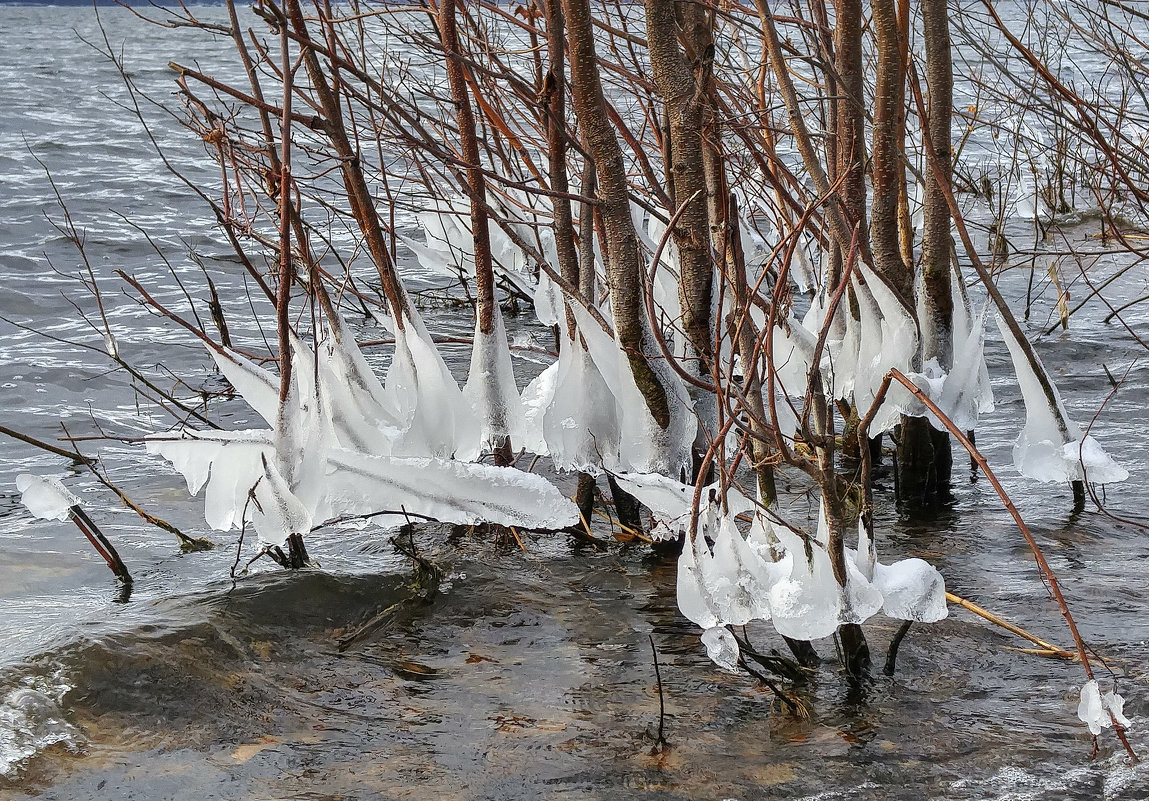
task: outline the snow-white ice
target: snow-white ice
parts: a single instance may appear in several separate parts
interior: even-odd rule
[[[1014,465],[1023,475],[1041,482],[1068,482],[1082,480],[1098,483],[1118,482],[1128,478],[1128,472],[1114,461],[1090,435],[1082,436],[1081,428],[1069,418],[1057,389],[1049,378],[1053,393],[1053,405],[1049,401],[1032,366],[1026,358],[1021,346],[1005,324],[998,317],[998,327],[1009,350],[1025,406],[1026,423],[1013,448]]]
[[[17,488],[22,494],[21,501],[31,514],[39,519],[64,521],[70,518],[70,508],[79,504],[79,499],[65,487],[58,478],[38,476],[31,474],[20,474],[16,481]]]
[[[1114,719],[1124,728],[1129,729],[1133,723],[1123,715],[1124,698],[1115,692],[1101,693],[1098,683],[1095,679],[1091,679],[1081,688],[1079,705],[1077,710],[1079,719],[1086,724],[1091,734],[1095,736],[1100,734],[1102,729],[1111,727]]]
[[[523,404],[516,384],[506,332],[501,312],[497,304],[493,307],[494,325],[491,333],[485,334],[477,321],[475,330],[469,375],[461,394],[471,402],[473,410],[480,423],[482,449],[491,451],[509,437],[514,446],[518,447],[525,431],[525,424]]]
[[[729,672],[737,672],[740,654],[737,642],[729,630],[724,626],[714,626],[709,628],[701,635],[701,639],[706,648],[708,657],[721,668]]]

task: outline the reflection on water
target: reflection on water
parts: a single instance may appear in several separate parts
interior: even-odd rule
[[[136,580],[130,603],[117,604],[115,579],[70,526],[29,521],[13,492],[17,473],[69,471],[70,467],[6,440],[0,460],[0,799],[204,798],[500,798],[1135,799],[1148,797],[1149,776],[1109,749],[1090,763],[1090,741],[1074,715],[1080,668],[1016,652],[1020,642],[958,609],[941,625],[913,627],[901,648],[897,675],[852,688],[834,672],[832,641],[817,643],[827,663],[802,693],[813,712],[808,719],[787,714],[751,678],[720,673],[707,661],[694,628],[674,609],[674,562],[625,545],[598,552],[555,537],[529,540],[527,554],[475,537],[452,540],[437,528],[420,530],[417,544],[446,571],[440,593],[424,600],[409,584],[409,567],[379,531],[350,529],[320,533],[308,547],[323,568],[292,575],[259,571],[230,588],[234,535],[211,535],[228,547],[184,556],[168,534],[145,526],[81,470],[67,478],[131,566]],[[74,37],[97,35],[90,10],[0,8],[0,277],[0,315],[79,339],[90,336],[65,297],[77,285],[49,269],[44,254],[67,273],[77,267],[74,253],[45,218],[54,201],[29,148],[53,170],[77,220],[86,226],[99,280],[121,267],[147,281],[170,284],[163,261],[118,212],[148,227],[165,255],[198,288],[201,276],[184,252],[227,253],[206,215],[175,188],[124,113],[101,95],[123,97],[116,72]],[[1092,512],[1071,518],[1067,491],[1020,481],[1006,466],[1001,477],[1044,544],[1087,638],[1119,675],[1129,717],[1146,719],[1149,547],[1142,531]],[[949,588],[1058,644],[1069,640],[1023,543],[985,480],[958,481],[951,510],[931,522],[898,519],[886,478],[877,489],[879,546],[886,555],[922,555],[941,568]],[[0,321],[0,422],[47,440],[58,436],[62,415],[73,433],[94,433],[89,406],[103,427],[131,435],[173,422],[84,349],[50,343]],[[1072,334],[1045,336],[1037,344],[1076,419],[1087,423],[1109,391],[1102,364],[1116,376],[1144,353],[1096,307],[1074,315]],[[1109,404],[1095,434],[1134,476],[1107,496],[1114,506],[1139,513],[1149,502],[1145,399],[1149,368],[1138,363]],[[168,387],[173,374],[214,382],[203,349],[125,298],[108,296],[124,354]],[[100,446],[107,468],[135,501],[195,536],[203,535],[202,500],[188,499],[182,482],[132,447]],[[184,32],[148,28],[110,9],[103,13],[137,80],[161,95],[172,90],[164,63],[184,48],[206,63],[225,42],[191,44]],[[996,378],[997,411],[978,434],[992,465],[1007,466],[1023,413],[1016,384]],[[207,260],[239,343],[263,348],[242,283],[227,260]],[[162,121],[157,135],[194,177],[215,180],[200,146]],[[660,706],[648,639],[652,635],[661,658],[669,751],[651,755]],[[337,639],[391,606],[387,626],[341,654]],[[1118,303],[1146,294],[1146,280],[1134,270],[1106,287]],[[442,334],[469,336],[470,320],[429,310],[427,322]],[[235,402],[215,410],[223,426],[240,428],[252,412]],[[760,652],[784,647],[766,625],[745,632]],[[880,621],[865,628],[879,656],[896,626]],[[1033,333],[1053,318],[1048,293],[1032,305]],[[526,316],[507,322],[513,336],[548,336]],[[1009,297],[1025,298],[1028,270],[1002,279]],[[1008,355],[994,340],[986,346],[991,370],[1000,377]],[[1128,311],[1135,331],[1149,327],[1149,303]],[[796,484],[791,501],[802,517],[812,510]],[[517,354],[520,381],[541,369]],[[465,370],[466,350],[446,353],[451,366]],[[179,291],[166,290],[160,299],[182,309]],[[1140,727],[1133,742],[1149,754],[1149,741]],[[378,369],[387,355],[373,349],[367,356]]]

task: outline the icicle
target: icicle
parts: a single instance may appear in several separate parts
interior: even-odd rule
[[[582,346],[580,337],[572,340],[565,338],[560,354],[553,395],[542,416],[542,431],[548,451],[557,469],[596,473],[604,466],[617,466],[620,435],[617,404],[606,382],[591,357]]]
[[[679,557],[677,565],[676,599],[680,612],[687,618],[703,629],[709,629],[719,624],[719,617],[717,607],[711,594],[707,587],[699,561],[700,548],[705,549],[704,537],[697,537],[694,542],[687,540]]]
[[[533,295],[533,303],[537,319],[544,326],[549,327],[557,325],[565,325],[566,318],[563,303],[563,292],[559,287],[545,272],[540,270],[537,287]]]
[[[323,403],[331,420],[335,442],[342,447],[367,453],[390,454],[393,442],[401,432],[400,414],[391,407],[384,388],[366,361],[346,323],[337,314],[330,322],[331,334],[319,348],[319,387]]]
[[[480,424],[438,351],[417,312],[411,309],[404,328],[394,327],[396,349],[384,388],[391,405],[406,423],[405,429],[392,450],[395,455],[454,457],[468,462],[478,456],[481,438]]]
[[[279,406],[279,383],[277,377],[231,349],[225,348],[217,349],[208,347],[208,351],[224,376],[232,385],[235,390],[269,425],[274,425]]]
[[[1018,343],[1005,324],[998,318],[998,327],[1009,350],[1025,406],[1026,423],[1013,448],[1014,465],[1023,475],[1041,482],[1070,482],[1088,478],[1089,482],[1102,483],[1122,481],[1128,478],[1128,472],[1117,464],[1091,436],[1082,437],[1080,427],[1069,418],[1059,394],[1052,384],[1056,414],[1045,394],[1037,376]],[[1068,431],[1063,431],[1057,420],[1059,415]]]
[[[545,411],[555,397],[560,362],[556,361],[551,364],[532,380],[522,392],[521,401],[524,411],[524,432],[521,446],[529,452],[548,456],[550,452],[546,443],[543,428],[543,422]]]
[[[301,500],[293,493],[273,462],[265,458],[261,461],[264,471],[253,492],[254,502],[249,508],[251,521],[262,543],[266,545],[283,546],[290,535],[297,534],[309,534],[313,524],[311,513]]]
[[[607,335],[580,305],[571,303],[579,329],[588,351],[604,382],[614,397],[619,421],[620,440],[618,453],[610,455],[603,451],[604,464],[609,468],[637,472],[658,472],[675,475],[690,465],[690,450],[694,440],[697,424],[689,399],[680,379],[662,359],[651,359],[649,363],[665,389],[670,412],[670,424],[665,430],[655,422],[642,395],[635,382],[627,355],[619,343]],[[654,335],[647,329],[645,337],[648,341]]]
[[[789,558],[786,562],[791,571],[769,590],[768,600],[772,615],[771,620],[779,634],[801,640],[813,640],[831,635],[838,628],[841,606],[841,593],[834,576],[828,554],[819,542],[809,542],[810,550],[808,555],[805,542],[797,535],[784,527],[774,529]],[[823,529],[822,515],[818,529]]]
[[[476,324],[469,375],[463,391],[480,423],[482,443],[485,449],[492,450],[508,437],[515,447],[519,447],[525,430],[524,410],[515,379],[505,328],[501,312],[496,304],[494,308],[494,329],[491,334],[484,334]]]

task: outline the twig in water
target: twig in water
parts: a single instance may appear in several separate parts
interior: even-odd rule
[[[964,434],[945,414],[936,403],[899,370],[893,369],[887,373],[880,391],[884,391],[891,380],[896,380],[929,409],[977,462],[1013,519],[1031,551],[1041,574],[1050,590],[1073,637],[1077,653],[1087,678],[1093,680],[1093,670],[1086,651],[1086,646],[1063,594],[1058,581],[1035,537],[993,472],[985,458],[969,441]],[[1127,738],[1124,726],[1116,719],[1113,710],[1109,710],[1111,722],[1115,733],[1131,760],[1137,764],[1140,760]]]
[[[977,605],[967,600],[947,592],[946,597],[948,601],[962,607],[984,619],[1038,646],[1039,650],[1025,650],[1026,653],[1037,653],[1043,655],[1055,656],[1066,659],[1073,660],[1078,658],[1074,652],[1052,645]]]
[[[895,671],[897,654],[901,643],[911,626],[912,621],[906,620],[900,626],[891,642],[888,651],[883,673],[887,676],[892,676]]]
[[[665,724],[665,711],[663,687],[657,651],[652,635],[648,635],[652,651],[653,661],[656,678],[659,703],[659,720],[656,740],[651,750],[651,755],[656,755],[664,752],[670,747],[664,736]]]
[[[131,584],[133,580],[126,566],[112,544],[79,505],[74,505],[69,508],[69,517],[76,525],[106,562],[115,575],[126,584]]]
[[[75,463],[90,463],[92,459],[76,451],[69,451],[63,448],[50,444],[4,426],[0,424],[0,433],[34,446],[43,450],[68,459]]]

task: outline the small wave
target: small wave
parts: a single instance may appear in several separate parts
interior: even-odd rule
[[[59,678],[46,679],[27,678],[20,686],[10,690],[0,703],[0,776],[12,777],[26,764],[28,759],[54,745],[63,744],[72,752],[79,752],[83,742],[82,734],[67,721],[60,705],[64,696],[73,687]]]

